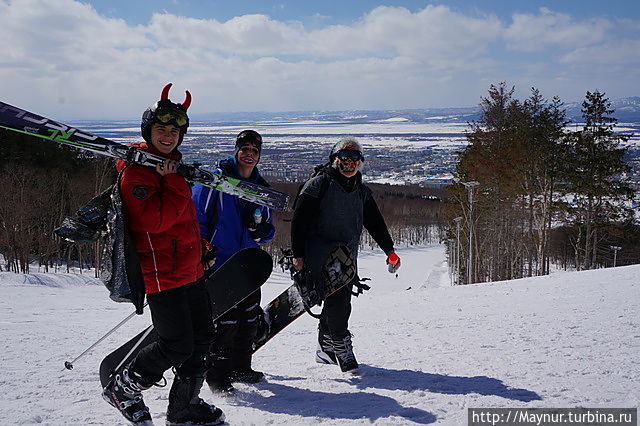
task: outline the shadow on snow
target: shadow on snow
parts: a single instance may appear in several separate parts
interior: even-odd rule
[[[357,375],[349,376],[335,380],[356,387],[360,392],[333,393],[309,390],[272,382],[259,383],[259,389],[273,393],[267,396],[254,392],[243,393],[241,397],[243,405],[247,405],[267,412],[334,419],[367,419],[371,421],[396,416],[421,424],[429,424],[435,422],[438,418],[433,414],[418,408],[404,407],[395,399],[368,391],[372,389],[400,390],[408,392],[419,391],[442,394],[457,395],[476,394],[486,396],[495,396],[516,401],[529,402],[542,400],[541,396],[530,390],[509,387],[500,380],[484,376],[467,377],[442,375],[410,370],[393,370],[361,364]],[[271,376],[272,380],[293,382],[306,379],[299,377],[291,377]]]
[[[507,399],[525,402],[539,401],[543,398],[535,392],[525,389],[512,388],[506,385],[500,380],[484,376],[467,377],[442,375],[410,370],[394,370],[360,364],[359,374],[349,378],[339,379],[360,389],[375,388],[394,390],[415,391],[419,390],[442,394],[456,394],[460,395],[473,394],[488,396],[492,395]]]
[[[393,416],[398,416],[419,424],[430,424],[436,421],[436,416],[429,412],[416,408],[404,407],[392,398],[364,391],[353,393],[334,393],[315,391],[269,382],[259,384],[259,388],[273,393],[273,395],[266,396],[255,393],[237,394],[242,400],[241,405],[248,406],[267,412],[294,415],[313,418],[318,417],[332,419],[367,419],[372,421]]]

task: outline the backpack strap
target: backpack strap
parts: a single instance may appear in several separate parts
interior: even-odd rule
[[[327,172],[327,168],[330,167],[330,162],[314,166],[314,171],[308,179],[303,183],[299,186],[296,195],[295,195],[293,204],[294,208],[299,198],[302,189],[307,182],[311,179],[319,175]],[[330,183],[330,179],[324,179],[322,180],[318,198],[322,198],[326,192]]]

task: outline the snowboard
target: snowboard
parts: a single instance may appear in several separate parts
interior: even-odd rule
[[[255,291],[268,279],[272,271],[273,263],[271,256],[264,250],[257,248],[248,248],[237,252],[213,273],[203,281],[208,291],[212,308],[212,320],[217,319]],[[151,325],[120,347],[106,356],[101,363],[99,371],[101,384],[104,389],[111,379],[133,359],[142,348],[156,341],[158,337],[152,325]]]
[[[286,327],[306,312],[314,316],[310,310],[311,306],[318,304],[315,299],[316,295],[308,296],[310,290],[298,281],[293,284],[269,303],[263,307],[264,315],[259,327],[256,339],[253,344],[254,353]],[[339,246],[330,253],[324,265],[322,273],[324,284],[324,294],[321,298],[322,301],[353,281],[356,276],[356,265],[349,249],[345,246]],[[292,266],[288,265],[293,276],[297,273]],[[285,253],[285,257],[293,255],[290,253]],[[360,284],[365,290],[368,286]]]

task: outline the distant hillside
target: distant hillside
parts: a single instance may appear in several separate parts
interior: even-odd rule
[[[214,122],[218,124],[231,123],[237,124],[270,121],[287,121],[293,124],[303,121],[332,122],[339,122],[345,124],[361,124],[401,118],[406,122],[413,123],[458,121],[463,122],[475,120],[479,115],[479,107],[462,107],[458,108],[440,108],[384,110],[355,110],[333,111],[299,111],[277,112],[227,112],[194,114],[190,117],[192,121],[205,122]]]
[[[264,112],[235,112],[195,114],[191,117],[193,121],[223,123],[245,123],[249,125],[258,121],[285,120],[293,122],[312,120],[322,122],[331,122],[335,121],[352,124],[375,122],[397,118],[401,118],[408,122],[418,123],[429,122],[449,122],[453,121],[466,122],[476,120],[479,116],[479,106],[472,107],[442,108],[407,109],[377,110],[312,111]],[[634,96],[612,100],[612,105],[615,110],[615,117],[622,122],[640,122],[640,97]],[[581,121],[581,101],[565,103],[568,118],[575,122]]]
[[[635,96],[633,97],[628,97],[616,99],[611,101],[613,109],[615,109],[614,116],[621,122],[640,122],[640,97]],[[581,105],[582,101],[565,104],[567,111],[567,117],[573,121],[578,122],[582,121]]]

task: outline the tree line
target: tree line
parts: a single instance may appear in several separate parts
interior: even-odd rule
[[[628,241],[630,235],[638,236],[638,228],[630,207],[634,192],[627,179],[629,168],[624,159],[626,148],[620,144],[627,139],[615,133],[616,120],[609,100],[599,91],[587,92],[581,110],[584,123],[579,130],[568,130],[566,112],[558,96],[547,101],[535,87],[523,102],[514,97],[515,88],[502,84],[492,85],[480,105],[480,119],[469,124],[466,136],[469,144],[458,154],[454,183],[448,188],[450,195],[445,212],[450,257],[458,283],[493,281],[548,274],[553,264],[582,270],[611,265],[612,247],[624,247],[625,255],[617,258],[617,265],[638,262],[638,238]]]
[[[76,210],[116,181],[114,160],[95,157],[91,154],[25,135],[0,129],[0,253],[5,263],[0,262],[0,270],[27,273],[34,262],[45,271],[67,270],[71,266],[89,269],[95,267],[100,257],[101,243],[71,243],[60,240],[53,232],[66,216],[73,216]],[[405,245],[440,242],[443,219],[441,206],[446,193],[443,189],[373,184],[372,189],[397,245]],[[275,238],[263,247],[277,260],[280,254],[280,248],[290,247],[290,223],[292,211],[274,212],[274,223],[277,230]],[[272,182],[273,187],[289,194],[292,202],[301,183]],[[365,232],[362,241],[363,247],[375,245]]]
[[[410,186],[381,184],[367,184],[372,190],[396,246],[406,245],[433,244],[441,242],[443,237],[443,206],[447,193],[444,189],[433,187]],[[273,240],[263,246],[275,259],[281,255],[280,249],[290,247],[290,230],[292,211],[274,212],[274,223],[277,232]],[[280,182],[275,182],[271,184],[277,190],[287,193],[290,197],[290,206],[293,207],[294,200],[302,183]],[[362,248],[377,248],[376,244],[367,232],[363,232],[360,244]]]
[[[18,133],[0,130],[0,253],[4,259],[4,265],[0,264],[0,270],[28,273],[31,262],[37,261],[46,271],[61,264],[61,260],[78,261],[83,265],[90,266],[95,263],[95,248],[86,245],[70,245],[60,241],[53,233],[64,217],[72,214],[85,202],[110,185],[115,178],[113,161],[97,158],[75,150]]]

